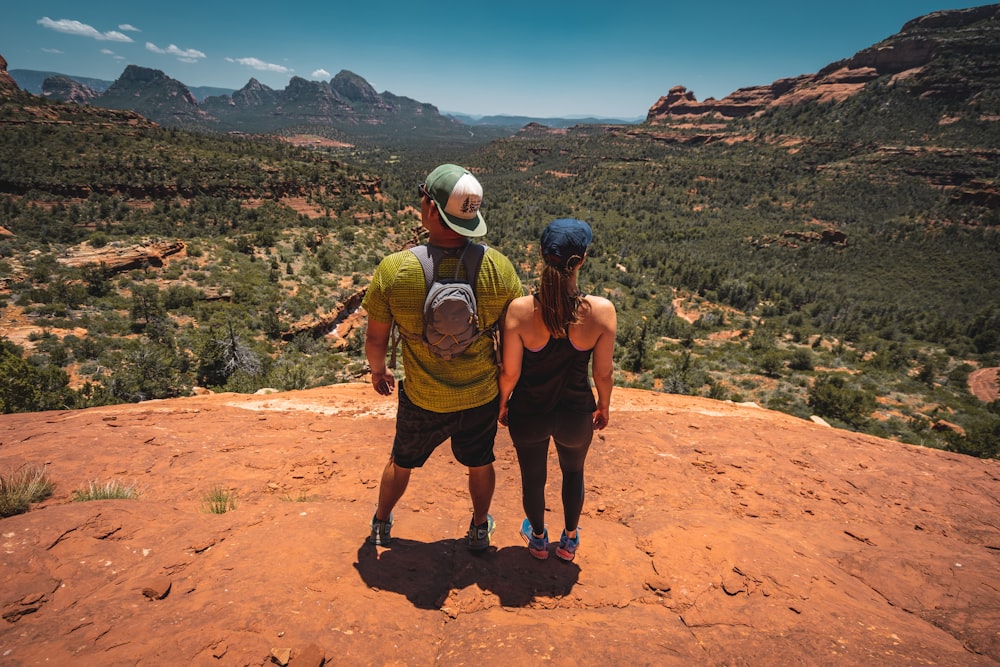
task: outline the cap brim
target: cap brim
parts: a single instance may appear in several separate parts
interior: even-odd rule
[[[447,215],[442,206],[435,201],[436,206],[442,219],[449,228],[461,235],[469,237],[479,237],[486,234],[487,228],[481,212],[477,211],[475,217],[470,219],[463,219]]]

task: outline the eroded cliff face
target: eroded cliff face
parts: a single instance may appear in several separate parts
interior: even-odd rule
[[[7,71],[7,61],[0,54],[0,92],[18,91],[19,88],[14,80]]]
[[[394,431],[395,397],[378,397],[367,382],[264,395],[218,394],[73,411],[0,415],[0,471],[41,463],[56,486],[54,496],[26,512],[0,520],[0,655],[10,664],[270,664],[273,656],[291,657],[291,664],[524,664],[535,661],[574,664],[677,664],[1000,665],[1000,590],[996,578],[999,543],[1000,462],[916,447],[839,429],[747,405],[617,387],[613,395],[611,424],[597,435],[589,454],[580,551],[572,564],[532,559],[517,533],[522,517],[518,465],[506,429],[496,437],[497,485],[491,510],[498,527],[489,553],[473,556],[463,545],[470,514],[466,472],[443,445],[413,477],[395,513],[392,547],[378,548],[364,543]],[[138,499],[71,502],[74,490],[114,480],[138,486]],[[553,453],[548,488],[549,534],[560,532],[559,472]],[[205,511],[205,497],[218,487],[234,494],[235,507],[221,515]]]
[[[681,85],[676,86],[654,103],[647,114],[647,121],[654,123],[689,118],[726,120],[756,115],[772,106],[800,104],[806,102],[839,102],[860,91],[866,84],[886,76],[893,84],[907,79],[912,85],[913,94],[936,97],[963,98],[975,95],[980,87],[974,82],[920,80],[923,69],[944,50],[956,47],[946,31],[965,29],[975,24],[982,29],[979,34],[962,36],[968,43],[960,47],[975,49],[979,46],[995,49],[1000,39],[1000,5],[991,5],[972,9],[938,12],[908,22],[899,33],[844,60],[833,63],[816,73],[781,79],[767,85],[739,89],[719,101],[712,98],[699,102],[692,91]]]

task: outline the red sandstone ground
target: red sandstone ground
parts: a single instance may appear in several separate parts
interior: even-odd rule
[[[370,547],[364,540],[393,429],[394,399],[381,399],[364,383],[262,396],[223,394],[75,411],[0,416],[0,472],[28,463],[45,464],[57,487],[53,497],[22,515],[0,519],[0,665],[267,665],[290,653],[291,664],[508,665],[544,662],[559,665],[999,665],[1000,650],[1000,464],[826,427],[768,410],[707,399],[616,389],[611,424],[596,440],[590,457],[581,550],[574,564],[531,559],[516,532],[521,518],[517,465],[505,430],[497,437],[496,543],[487,555],[471,555],[461,541],[470,516],[465,473],[442,447],[414,477],[396,512],[395,543],[389,548]],[[71,493],[91,480],[136,483],[144,493],[136,500],[70,502]],[[217,484],[236,493],[237,507],[222,515],[205,512],[202,498]],[[557,472],[549,482],[550,531],[559,534]]]

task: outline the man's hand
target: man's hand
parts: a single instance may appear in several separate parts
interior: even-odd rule
[[[395,379],[392,373],[388,368],[380,372],[372,372],[371,376],[371,380],[373,387],[377,393],[384,396],[388,396],[393,393],[395,386]]]
[[[371,380],[373,387],[378,394],[386,396],[391,395],[395,386],[395,380],[393,374],[385,365],[385,359],[388,348],[392,326],[391,322],[380,322],[368,320],[365,345],[366,356],[371,372]]]

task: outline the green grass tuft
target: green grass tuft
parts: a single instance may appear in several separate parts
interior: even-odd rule
[[[236,501],[235,492],[220,485],[215,485],[207,492],[203,498],[203,503],[206,511],[215,514],[223,514],[236,508]]]

